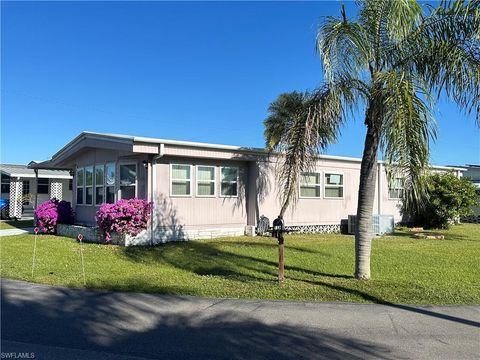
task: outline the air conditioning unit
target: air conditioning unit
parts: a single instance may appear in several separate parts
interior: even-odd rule
[[[394,233],[394,215],[380,215],[376,214],[372,216],[372,228],[374,234],[378,235],[382,235],[388,233]],[[348,215],[348,233],[352,234],[356,234],[356,215]]]

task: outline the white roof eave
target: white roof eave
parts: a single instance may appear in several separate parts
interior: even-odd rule
[[[164,144],[168,145],[190,147],[201,149],[215,149],[229,151],[233,151],[241,153],[247,153],[259,155],[268,155],[269,153],[266,149],[235,146],[231,145],[225,145],[210,143],[206,143],[164,139],[147,137],[125,135],[121,134],[100,133],[94,132],[84,131],[77,136],[52,156],[52,159],[44,162],[44,163],[53,162],[80,141],[86,138],[109,141],[116,141],[120,143],[131,143],[133,147],[133,143],[147,143],[158,145]],[[354,157],[348,157],[329,155],[319,155],[318,159],[322,159],[361,163],[362,159]],[[455,167],[430,165],[430,168],[437,169],[450,170],[465,171],[468,169],[461,167]],[[381,164],[386,163],[380,159],[377,163]],[[39,163],[36,167],[40,168],[41,163]]]

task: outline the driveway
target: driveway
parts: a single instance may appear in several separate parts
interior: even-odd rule
[[[53,287],[3,279],[1,297],[2,353],[33,353],[36,359],[247,359],[380,359],[477,359],[480,352],[480,306],[432,306],[424,307],[397,305],[393,306],[386,305],[211,299],[129,293],[117,293]]]
[[[34,233],[34,229],[33,227],[29,228],[20,228],[8,229],[4,229],[0,230],[0,236],[6,236],[21,235],[29,233],[32,234]]]

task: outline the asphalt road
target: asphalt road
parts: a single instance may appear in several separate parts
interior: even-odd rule
[[[146,294],[101,292],[52,287],[2,279],[1,290],[1,326],[2,359],[14,354],[32,356],[36,359],[246,359],[431,359],[480,359],[480,306],[435,306],[421,307],[401,305],[366,305],[356,304],[212,299],[153,295]]]

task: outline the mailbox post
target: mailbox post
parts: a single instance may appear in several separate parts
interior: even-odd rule
[[[285,229],[283,217],[280,214],[273,222],[272,236],[276,238],[278,242],[278,279],[281,283],[284,279],[284,235]]]

